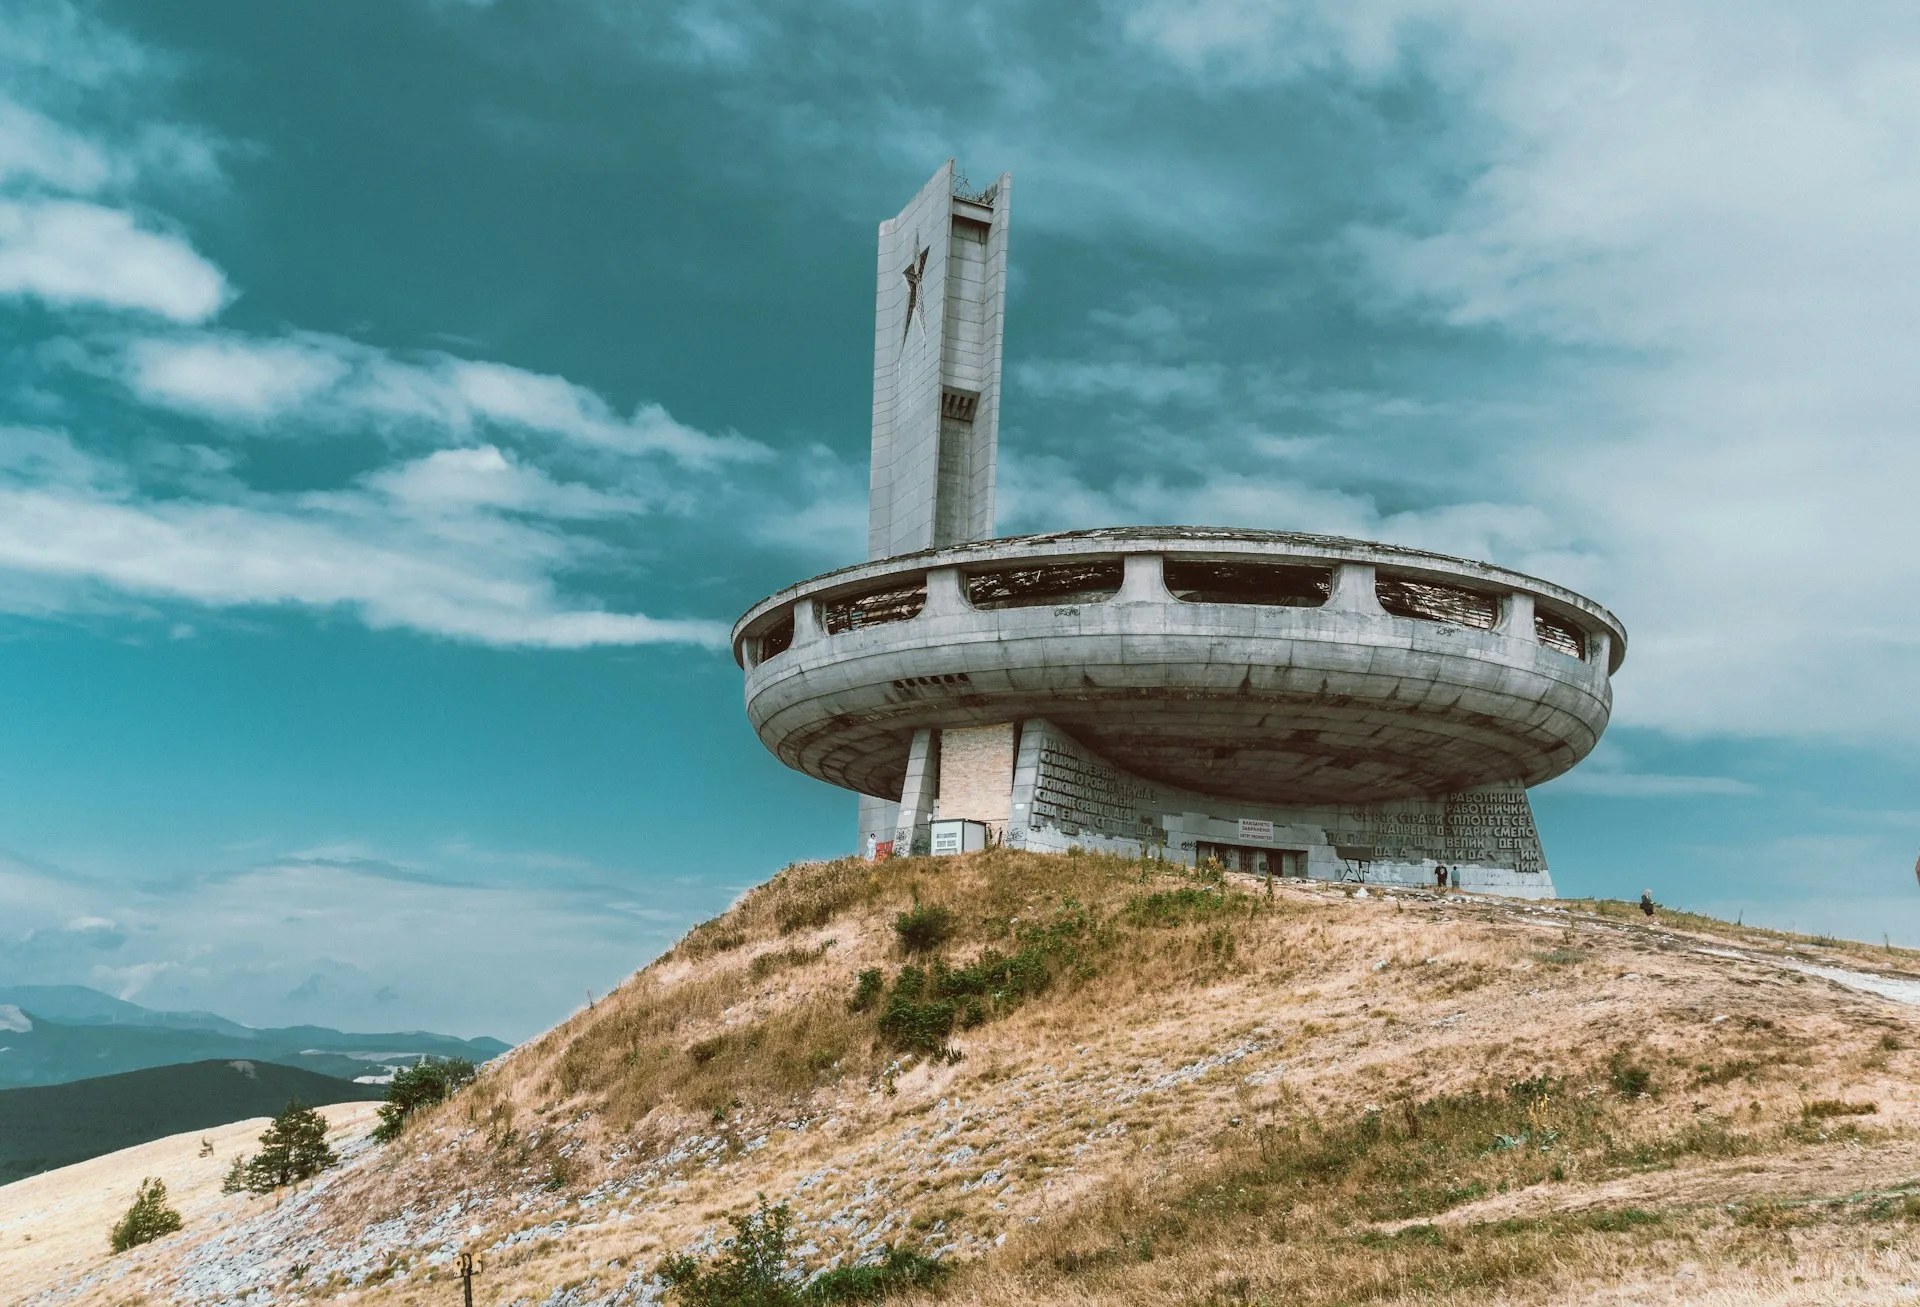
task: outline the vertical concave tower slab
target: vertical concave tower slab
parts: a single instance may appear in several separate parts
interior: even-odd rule
[[[897,216],[880,225],[877,275],[871,479],[868,556],[873,560],[992,536],[1011,186],[1007,173],[978,193],[957,186],[950,159]]]
[[[1011,175],[1004,173],[980,192],[960,183],[950,158],[895,217],[880,223],[877,261],[868,558],[876,559],[993,536],[1011,190]],[[895,798],[860,796],[859,846],[891,841],[899,808]]]

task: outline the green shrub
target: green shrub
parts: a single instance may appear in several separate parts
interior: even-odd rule
[[[901,967],[890,990],[883,991],[882,973],[876,969],[860,973],[849,1008],[858,1012],[880,1006],[878,1029],[884,1041],[903,1051],[933,1054],[942,1051],[954,1027],[975,1027],[1048,989],[1062,973],[1090,967],[1088,953],[1113,942],[1112,931],[1098,930],[1086,908],[1069,898],[1047,923],[1017,926],[1013,934],[1018,947],[1010,955],[990,946],[968,964],[956,968],[937,956],[924,966],[910,963]],[[915,913],[940,913],[943,922],[946,910],[915,908]]]
[[[806,1297],[810,1302],[830,1303],[876,1302],[896,1292],[916,1288],[930,1288],[944,1278],[950,1268],[939,1260],[912,1251],[889,1246],[881,1263],[838,1268],[820,1275],[807,1288]]]
[[[149,1178],[142,1181],[133,1204],[111,1231],[110,1240],[112,1251],[117,1254],[181,1229],[184,1223],[179,1212],[168,1204],[165,1185],[159,1178]]]
[[[1878,1110],[1877,1103],[1870,1101],[1848,1101],[1835,1099],[1814,1100],[1803,1105],[1802,1112],[1803,1118],[1814,1119],[1876,1114]]]
[[[1607,1233],[1624,1233],[1635,1228],[1661,1224],[1662,1218],[1659,1214],[1642,1209],[1628,1208],[1595,1211],[1582,1214],[1578,1217],[1580,1225],[1589,1230]]]
[[[1002,1002],[1030,997],[1044,990],[1051,983],[1050,950],[1044,945],[1028,945],[1009,957],[989,947],[972,964],[952,970],[939,960],[934,961],[931,977],[932,991],[941,998],[980,997]]]
[[[845,1267],[827,1271],[803,1287],[804,1275],[793,1253],[792,1215],[786,1202],[771,1206],[761,1193],[756,1211],[730,1218],[735,1234],[721,1242],[717,1255],[705,1262],[683,1254],[665,1259],[657,1272],[683,1307],[807,1307],[811,1304],[874,1302],[900,1291],[933,1286],[950,1270],[937,1259],[888,1245],[883,1261],[873,1265]]]
[[[1552,1076],[1543,1074],[1535,1077],[1508,1082],[1505,1092],[1510,1101],[1529,1106],[1544,1102],[1550,1095],[1557,1083]]]
[[[923,905],[916,902],[912,909],[897,916],[894,924],[903,950],[910,955],[931,952],[946,942],[953,933],[952,913],[946,908],[938,905]]]
[[[1233,906],[1225,889],[1184,886],[1179,889],[1135,897],[1129,900],[1125,914],[1133,924],[1157,927],[1171,927],[1209,919],[1224,914]]]
[[[1749,1076],[1759,1069],[1758,1064],[1752,1060],[1736,1059],[1715,1067],[1709,1064],[1701,1064],[1697,1069],[1698,1073],[1692,1087],[1699,1088],[1718,1086]]]
[[[931,1054],[943,1050],[959,1009],[953,1000],[928,994],[927,973],[920,967],[909,965],[901,969],[879,1018],[879,1030],[885,1040],[901,1050]]]
[[[659,1267],[659,1275],[684,1307],[799,1307],[804,1302],[791,1261],[791,1213],[786,1203],[770,1206],[761,1194],[757,1211],[730,1218],[735,1234],[721,1243],[718,1256],[704,1263],[684,1254],[666,1258]]]
[[[326,1144],[327,1124],[318,1112],[293,1099],[260,1136],[261,1151],[245,1164],[246,1187],[255,1192],[265,1192],[307,1179],[336,1164],[339,1159]]]
[[[475,1078],[476,1070],[473,1063],[465,1059],[429,1056],[413,1066],[399,1070],[388,1086],[373,1137],[380,1142],[390,1142],[401,1134],[406,1121],[417,1111],[443,1101]]]
[[[869,1010],[878,1002],[885,989],[884,975],[880,968],[869,968],[858,973],[854,993],[848,1004],[849,1011],[860,1012]]]
[[[1626,1097],[1634,1097],[1655,1092],[1650,1070],[1630,1060],[1625,1052],[1616,1052],[1609,1061],[1609,1082],[1615,1091]]]

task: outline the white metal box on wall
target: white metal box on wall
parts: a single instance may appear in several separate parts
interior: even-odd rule
[[[988,828],[985,823],[971,820],[949,819],[932,821],[931,826],[931,853],[935,855],[947,855],[979,851],[986,847]]]

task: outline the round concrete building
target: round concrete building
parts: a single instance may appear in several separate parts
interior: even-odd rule
[[[1592,749],[1609,719],[1611,674],[1625,656],[1626,632],[1607,609],[1571,591],[1500,567],[1384,544],[1287,532],[1184,527],[1144,527],[991,538],[1010,178],[977,192],[955,182],[950,162],[880,234],[870,561],[801,582],[752,606],[733,629],[751,725],[785,764],[861,795],[861,845],[871,855],[948,852],[993,842],[1034,849],[1109,848],[1282,875],[1433,885],[1440,867],[1462,888],[1545,897],[1553,890],[1524,789],[1566,772]]]

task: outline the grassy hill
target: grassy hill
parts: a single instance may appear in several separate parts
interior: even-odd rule
[[[279,1112],[291,1098],[316,1105],[380,1098],[384,1090],[269,1062],[209,1061],[139,1070],[58,1085],[0,1090],[0,1184],[170,1135]]]
[[[154,1296],[197,1305],[256,1291],[317,1301],[350,1290],[364,1307],[446,1301],[446,1249],[480,1251],[487,1300],[618,1307],[656,1299],[655,1269],[668,1254],[707,1251],[760,1196],[791,1205],[798,1271],[875,1259],[890,1243],[940,1258],[953,1272],[915,1303],[1158,1303],[1908,1302],[1919,1275],[1920,1010],[1858,987],[1913,979],[1915,953],[1780,935],[1671,913],[1647,923],[1623,904],[1523,904],[1333,886],[1206,880],[1152,863],[992,852],[962,858],[806,865],[781,874],[587,1010],[490,1067],[474,1087],[422,1117],[395,1146],[364,1149],[295,1205],[250,1204],[126,1262]],[[105,1281],[71,1285],[77,1305],[119,1301]]]

